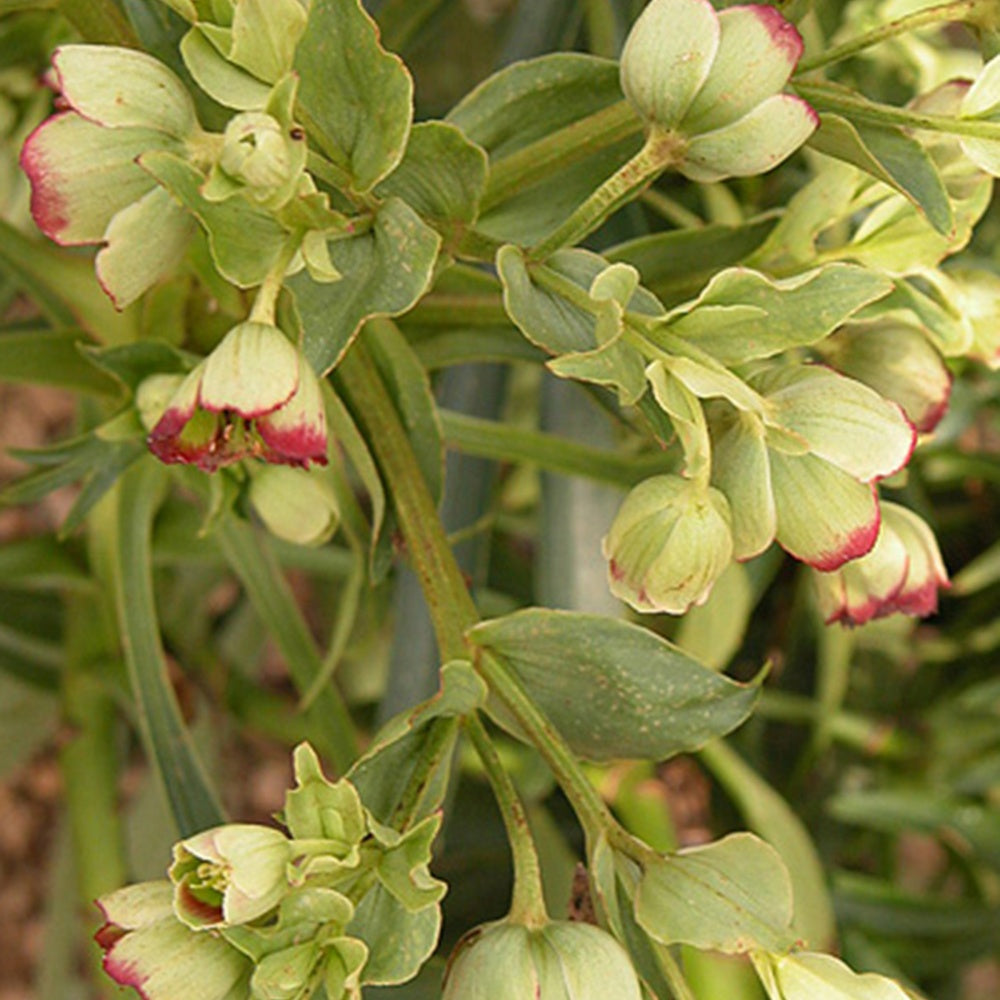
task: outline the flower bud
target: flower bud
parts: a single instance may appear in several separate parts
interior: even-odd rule
[[[281,466],[267,466],[254,474],[250,482],[249,501],[271,535],[298,545],[313,546],[322,544],[332,536],[339,524],[339,510],[336,497],[328,485],[316,472]]]
[[[174,885],[174,909],[179,919],[194,929],[243,924],[261,917],[274,909],[290,889],[286,870],[291,859],[291,844],[281,832],[267,827],[247,824],[230,824],[207,830],[174,846],[174,860],[169,873]]]
[[[536,929],[508,921],[500,921],[474,929],[460,941],[450,959],[444,982],[442,1000],[640,1000],[641,993],[637,977],[625,951],[610,934],[590,924],[580,922],[554,921]]]
[[[769,5],[734,6],[717,14],[709,0],[651,0],[635,23],[627,39],[621,57],[621,87],[638,113],[657,131],[684,137],[685,148],[675,168],[693,180],[714,181],[730,176],[749,176],[771,169],[797,149],[818,126],[818,116],[800,97],[781,93],[802,54],[803,42],[796,29]]]
[[[826,360],[838,371],[868,386],[885,398],[897,403],[917,430],[924,434],[933,430],[946,412],[950,395],[952,378],[943,358],[920,331],[905,326],[850,327],[827,339],[821,349]]]
[[[251,979],[251,994],[254,1000],[300,1000],[312,994],[313,974],[320,959],[320,949],[316,940],[310,940],[268,954],[259,961]]]
[[[664,611],[679,615],[692,606],[706,602],[715,581],[730,562],[733,550],[730,508],[725,496],[714,488],[700,485],[675,475],[651,477],[633,489],[624,502],[602,544],[604,555],[609,561],[609,586],[613,593],[639,611]]]
[[[235,194],[242,193],[257,203],[273,209],[279,208],[293,196],[304,171],[307,149],[300,129],[291,126],[286,128],[273,116],[263,112],[249,111],[235,115],[226,126],[222,149],[215,169],[203,191],[208,200],[223,200]]]
[[[916,514],[897,504],[882,502],[882,524],[876,544],[868,554],[847,563],[834,572],[813,574],[818,602],[826,623],[840,622],[846,625],[861,625],[871,620],[897,613],[925,616],[936,612],[938,589],[948,586],[947,574],[931,529]]]

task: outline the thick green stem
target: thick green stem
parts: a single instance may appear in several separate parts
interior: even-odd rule
[[[253,322],[274,325],[277,303],[288,268],[299,249],[304,235],[304,231],[295,231],[286,240],[277,258],[258,289],[249,318]]]
[[[514,882],[509,919],[530,927],[541,927],[547,922],[548,916],[545,905],[539,858],[525,810],[514,786],[482,722],[475,714],[465,720],[465,728],[482,762],[502,816],[512,854],[514,873]]]
[[[867,48],[894,37],[926,26],[957,21],[972,20],[979,11],[985,11],[988,5],[994,4],[996,0],[954,0],[947,3],[917,11],[870,30],[799,63],[796,75],[800,75],[850,57]]]
[[[562,128],[491,163],[489,185],[481,204],[481,211],[485,212],[519,192],[570,166],[631,136],[640,135],[642,123],[627,101],[620,101]]]
[[[518,679],[502,661],[485,651],[479,651],[476,660],[477,668],[492,690],[502,701],[546,761],[563,791],[573,806],[590,843],[611,828],[618,829],[618,825],[602,800],[581,770],[576,758],[562,737],[539,710]]]
[[[463,635],[479,617],[454,557],[401,420],[380,377],[365,348],[362,334],[338,367],[343,391],[350,401],[376,455],[392,495],[412,565],[424,592],[443,659],[468,658],[469,652]],[[535,705],[519,681],[502,663],[481,651],[477,657],[479,671],[497,696],[502,700],[549,765],[573,805],[591,841],[608,828],[618,825],[583,773],[570,748]]]
[[[575,245],[597,228],[617,210],[631,200],[682,155],[683,139],[672,133],[659,131],[654,129],[639,152],[621,167],[598,188],[556,229],[530,250],[530,256],[537,260],[543,260],[562,247]]]
[[[363,342],[363,332],[339,365],[343,393],[348,397],[386,478],[407,546],[410,562],[421,583],[432,619],[441,654],[445,661],[467,657],[464,632],[479,619],[477,611],[449,547],[447,538],[400,417]]]

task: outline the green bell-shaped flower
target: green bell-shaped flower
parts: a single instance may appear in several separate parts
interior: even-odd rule
[[[581,922],[550,921],[537,928],[506,920],[475,928],[460,941],[451,958],[445,977],[442,1000],[640,1000],[641,994],[637,976],[625,951],[611,935],[595,926]]]
[[[627,98],[653,131],[669,142],[676,169],[691,179],[709,182],[732,176],[751,176],[771,169],[800,147],[819,124],[818,116],[802,98],[781,92],[802,54],[803,42],[796,29],[770,5],[735,6],[717,13],[709,0],[651,0],[633,26],[621,55],[621,84]]]

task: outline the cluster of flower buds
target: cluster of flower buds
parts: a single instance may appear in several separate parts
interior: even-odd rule
[[[508,919],[474,929],[459,942],[450,960],[445,979],[442,1000],[517,1000],[521,998],[543,998],[547,1000],[639,1000],[641,992],[637,977],[626,952],[610,934],[591,924],[565,921],[549,921],[535,928]]]
[[[818,125],[818,116],[802,98],[781,93],[802,54],[803,44],[799,32],[770,5],[732,6],[718,13],[708,0],[652,0],[634,23],[621,56],[621,82],[625,95],[655,136],[671,147],[673,165],[683,175],[698,181],[716,181],[726,177],[756,175],[776,166],[802,145]]]
[[[187,838],[176,845],[168,880],[129,886],[97,901],[106,919],[96,938],[105,952],[104,967],[116,982],[134,987],[145,1000],[175,1000],[179,996],[197,996],[203,1000],[308,1000],[322,985],[328,1000],[358,1000],[369,950],[352,925],[360,902],[373,886],[380,886],[412,914],[438,903],[446,887],[430,876],[427,867],[440,816],[431,816],[402,835],[380,824],[364,808],[356,790],[345,778],[333,784],[324,777],[313,751],[304,744],[295,751],[296,788],[288,793],[283,818],[291,836],[273,828],[244,824],[225,825]]]
[[[818,571],[823,612],[828,619],[854,625],[895,611],[923,616],[936,610],[938,589],[947,585],[947,576],[930,530],[908,510],[879,502],[876,482],[899,471],[909,461],[918,430],[931,428],[942,415],[951,381],[941,359],[921,335],[909,329],[857,329],[833,337],[831,357],[860,381],[823,366],[776,362],[759,366],[733,397],[740,405],[711,401],[707,417],[689,392],[685,411],[665,395],[662,377],[655,396],[671,415],[685,451],[686,475],[658,475],[636,486],[625,500],[604,541],[611,590],[638,610],[679,614],[704,601],[730,561],[752,559],[776,540],[786,551]],[[709,387],[708,372],[691,363],[684,368],[685,377],[707,395],[721,395],[717,381]],[[898,346],[912,349],[895,366],[883,364],[881,352]],[[705,432],[691,432],[701,422]]]

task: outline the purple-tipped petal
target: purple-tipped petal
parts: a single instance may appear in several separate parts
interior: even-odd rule
[[[709,76],[685,115],[681,128],[687,135],[711,131],[741,118],[764,100],[781,91],[791,75],[803,51],[803,42],[798,30],[771,6],[752,5],[731,7],[720,12],[719,21],[721,32],[719,47]]]
[[[862,483],[817,456],[809,454],[794,456],[771,450],[770,455],[771,472],[777,518],[777,542],[796,558],[824,572],[835,570],[845,563],[868,553],[874,546],[879,532],[880,514],[875,487]]]
[[[270,460],[306,467],[312,462],[323,465],[327,464],[328,439],[325,409],[319,381],[305,359],[300,355],[300,372],[298,386],[294,394],[286,404],[272,413],[257,419],[255,423],[256,430],[270,452]]]
[[[140,154],[151,149],[164,149],[172,143],[160,133],[143,129],[107,130],[69,111],[50,117],[32,132],[23,146],[20,162],[31,183],[31,213],[42,232],[61,245],[81,245],[98,243],[103,239],[109,223],[118,212],[150,191],[157,183],[134,162]]]

